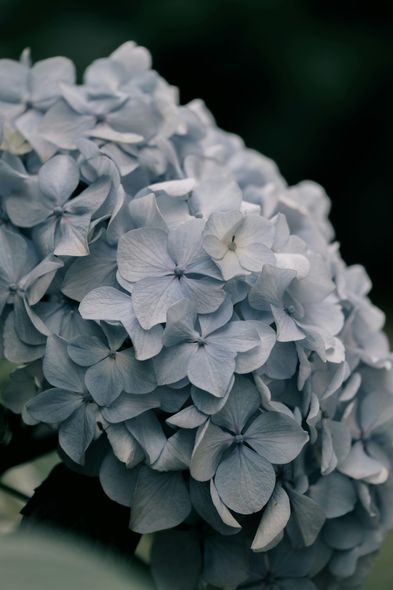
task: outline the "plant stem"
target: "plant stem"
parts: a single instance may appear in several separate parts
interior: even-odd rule
[[[30,500],[29,496],[10,486],[2,482],[0,482],[0,490],[6,493],[7,494],[11,495],[21,502],[26,503]]]

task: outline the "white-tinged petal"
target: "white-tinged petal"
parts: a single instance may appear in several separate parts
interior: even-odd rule
[[[251,548],[254,552],[264,551],[268,546],[284,529],[290,517],[291,512],[289,499],[287,494],[280,484],[276,484],[274,491],[267,505],[265,506],[260,523],[254,537]]]

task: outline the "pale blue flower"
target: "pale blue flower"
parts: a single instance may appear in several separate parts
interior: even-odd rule
[[[222,281],[218,270],[202,248],[202,237],[203,221],[193,220],[175,228],[168,233],[158,228],[150,227],[132,230],[123,236],[119,241],[118,262],[120,275],[132,284],[132,299],[136,317],[144,329],[149,329],[159,323],[165,322],[168,309],[174,304],[184,298],[191,299],[194,303],[197,312],[205,314],[215,311],[221,304],[225,297]]]
[[[375,395],[368,395],[352,408],[352,413],[349,424],[352,431],[353,444],[345,459],[338,467],[341,472],[357,480],[364,480],[369,483],[374,484],[383,483],[389,476],[391,461],[389,456],[381,445],[378,438],[378,431],[387,425],[393,419],[393,409],[391,405],[392,395],[382,391]]]
[[[191,462],[191,475],[200,482],[213,478],[219,495],[228,507],[242,514],[247,514],[259,511],[268,501],[273,491],[275,482],[275,473],[271,464],[289,463],[297,456],[308,439],[307,435],[298,425],[295,420],[277,412],[260,413],[260,397],[253,384],[243,377],[238,377],[223,409],[213,416],[198,434]],[[238,473],[237,477],[233,479],[233,473]]]
[[[66,342],[56,337],[51,337],[48,341],[43,370],[47,380],[53,387],[38,394],[27,404],[26,411],[35,419],[51,425],[58,426],[59,430],[59,444],[66,454],[75,462],[83,464],[85,452],[95,438],[101,434],[97,426],[99,415],[99,408],[88,391],[84,381],[84,371],[68,358],[66,350]]]
[[[236,357],[238,353],[245,353],[257,347],[260,341],[255,321],[230,321],[233,313],[232,303],[227,299],[216,313],[197,316],[194,307],[186,300],[179,301],[168,312],[168,319],[163,338],[164,349],[155,361],[157,379],[160,384],[171,384],[187,377],[192,384],[218,397],[224,396],[230,385],[236,366]]]
[[[123,346],[128,334],[121,328],[106,326],[102,326],[103,330],[100,337],[81,336],[71,341],[67,348],[69,355],[74,362],[83,367],[88,367],[86,372],[85,381],[89,390],[94,390],[96,400],[102,405],[108,405],[116,399],[123,390],[129,393],[148,393],[154,390],[156,386],[152,364],[148,362],[137,362],[132,348]]]
[[[11,306],[11,311],[6,319],[5,328],[9,338],[5,335],[5,353],[11,362],[27,362],[41,356],[41,345],[45,343],[45,338],[49,333],[48,328],[34,310],[35,305],[41,300],[53,280],[58,269],[63,266],[62,261],[53,256],[49,256],[40,262],[32,244],[21,235],[4,229],[0,234],[0,313],[7,305]],[[34,347],[39,345],[38,356],[32,355],[36,358],[31,358],[28,351],[29,344]],[[18,346],[19,339],[22,343],[18,350],[14,350],[14,345]],[[12,341],[13,333],[17,338]]]
[[[101,287],[91,290],[82,301],[79,308],[81,315],[84,319],[97,320],[104,320],[110,322],[117,322],[121,324],[129,335],[135,349],[135,356],[140,361],[149,359],[157,355],[161,350],[163,345],[162,340],[163,329],[161,325],[156,325],[149,330],[143,329],[136,316],[132,300],[129,294],[112,287]]]
[[[56,57],[40,61],[31,66],[29,51],[25,50],[19,62],[3,58],[0,62],[0,113],[7,118],[14,118],[22,114],[25,110],[34,109],[41,111],[47,110],[57,99],[60,94],[60,83],[75,83],[75,67],[71,61],[63,57]]]

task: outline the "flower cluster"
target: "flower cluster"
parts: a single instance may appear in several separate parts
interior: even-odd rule
[[[60,452],[67,463],[97,473],[108,497],[131,508],[130,528],[139,533],[155,533],[151,559],[159,590],[193,590],[206,583],[221,588],[326,590],[354,587],[393,521],[390,424],[393,417],[393,387],[392,356],[382,331],[384,315],[369,302],[370,281],[362,267],[343,264],[328,220],[329,200],[319,185],[308,181],[289,188],[272,161],[245,147],[240,139],[219,129],[200,100],[180,107],[176,91],[151,69],[150,53],[130,42],[88,67],[81,85],[76,85],[73,63],[62,57],[31,64],[26,51],[20,61],[0,60],[0,354],[17,365],[3,402],[30,424],[46,423],[58,431]]]

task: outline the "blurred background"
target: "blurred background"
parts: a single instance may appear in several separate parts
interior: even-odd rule
[[[108,54],[126,40],[132,39],[148,47],[153,55],[155,68],[171,83],[179,87],[182,103],[197,97],[203,98],[221,127],[241,135],[248,146],[259,150],[275,160],[290,184],[309,178],[322,184],[333,201],[332,218],[346,263],[360,262],[366,266],[374,284],[372,300],[387,312],[389,332],[393,326],[393,282],[389,279],[393,264],[392,198],[393,88],[393,14],[391,0],[370,0],[360,3],[354,0],[321,2],[306,0],[111,0],[43,0],[34,4],[29,0],[0,0],[0,57],[17,58],[25,46],[31,47],[34,60],[56,55],[66,55],[75,61],[80,76],[91,60]],[[393,544],[386,546],[368,587],[391,590],[393,578]]]

